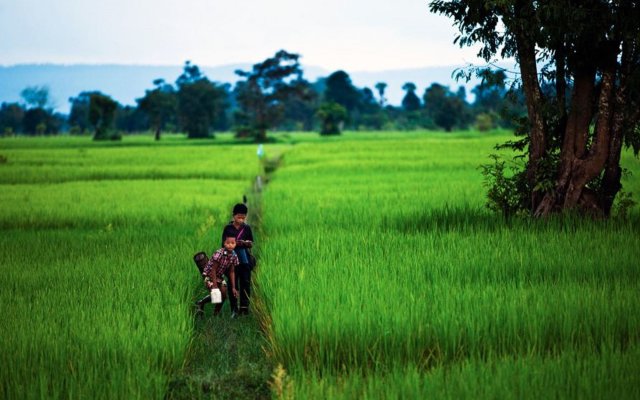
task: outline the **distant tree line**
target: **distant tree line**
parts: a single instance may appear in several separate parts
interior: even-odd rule
[[[123,106],[106,94],[96,91],[85,91],[69,99],[71,107],[68,115],[55,113],[49,101],[48,87],[27,87],[21,94],[23,102],[3,103],[0,108],[0,134],[51,135],[63,132],[92,135],[96,139],[119,139],[123,133],[152,131],[158,141],[163,132],[184,132],[191,138],[213,137],[215,132],[234,131],[238,137],[253,138],[257,141],[266,141],[266,131],[318,131],[325,135],[338,134],[343,130],[403,130],[426,129],[447,131],[472,128],[480,130],[511,127],[513,118],[525,115],[526,110],[520,88],[507,85],[505,72],[487,70],[480,84],[472,90],[476,100],[469,104],[465,89],[461,85],[456,91],[434,82],[419,96],[415,82],[406,82],[401,88],[406,92],[400,106],[389,105],[385,97],[386,83],[378,82],[374,89],[355,86],[347,72],[340,70],[310,83],[304,78],[298,55],[281,50],[271,57],[255,65],[248,71],[235,71],[241,79],[234,85],[212,81],[201,72],[198,66],[186,61],[182,73],[173,84],[159,78],[138,100],[136,106]]]

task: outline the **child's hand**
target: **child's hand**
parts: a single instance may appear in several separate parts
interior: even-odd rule
[[[216,286],[217,286],[215,282],[210,280],[207,280],[206,283],[207,288],[210,290],[214,288],[216,288]]]

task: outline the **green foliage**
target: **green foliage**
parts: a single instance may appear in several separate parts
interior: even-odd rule
[[[118,103],[108,96],[98,92],[94,92],[89,95],[89,101],[88,120],[94,128],[95,132],[93,138],[95,140],[121,140],[121,135],[111,130],[113,124]]]
[[[17,103],[3,103],[0,107],[0,131],[6,132],[10,132],[14,134],[22,131],[22,124],[25,112],[24,108]]]
[[[21,91],[21,96],[24,100],[28,107],[33,108],[38,108],[45,109],[49,103],[49,88],[46,86],[31,86],[26,88]]]
[[[616,199],[616,203],[614,205],[614,214],[621,218],[628,218],[632,209],[638,204],[633,198],[633,193],[621,190]]]
[[[470,115],[467,109],[467,103],[463,96],[452,93],[449,88],[436,83],[434,83],[426,89],[423,98],[425,113],[426,117],[432,120],[438,126],[448,132],[452,131],[454,127],[463,128],[469,123]]]
[[[339,104],[334,102],[324,102],[319,108],[316,114],[317,118],[319,118],[321,122],[321,135],[337,135],[341,133],[341,129],[347,118],[347,110]]]
[[[379,82],[376,86],[379,96],[378,100],[372,91],[369,87],[359,88],[352,83],[350,76],[345,71],[339,70],[331,74],[326,78],[322,80],[323,99],[325,103],[336,103],[347,109],[347,117],[344,122],[347,129],[360,130],[368,130],[372,129],[379,130],[388,125],[390,116],[381,107],[385,103],[384,92],[387,86],[385,83]]]
[[[381,108],[384,108],[386,104],[385,91],[388,85],[384,82],[380,82],[376,83],[375,87],[378,92],[379,98],[379,104]]]
[[[57,134],[62,124],[61,118],[55,115],[49,110],[42,108],[30,108],[24,112],[22,123],[22,131],[27,134],[32,135]]]
[[[408,82],[403,85],[402,89],[404,89],[406,93],[402,100],[402,106],[405,111],[416,111],[420,108],[421,104],[420,105],[420,100],[416,94],[415,95],[416,86],[413,82]]]
[[[360,102],[361,96],[357,88],[353,84],[349,75],[345,71],[339,70],[329,75],[326,79],[324,97],[325,101],[338,103],[346,109],[348,113],[352,113],[357,110]]]
[[[189,138],[209,138],[211,128],[224,113],[227,106],[228,97],[227,86],[215,84],[202,75],[198,67],[187,61],[184,67],[184,73],[175,81],[178,87],[177,96],[177,105],[178,115],[182,128],[186,131]],[[156,93],[155,106],[159,106],[163,111],[162,115],[169,115],[172,102],[172,98],[167,89],[160,88],[160,93],[165,92],[165,94]]]
[[[155,89],[146,91],[145,96],[136,100],[138,104],[138,108],[144,112],[148,116],[150,126],[155,131],[155,140],[160,140],[160,133],[167,123],[173,121],[177,108],[177,100],[175,91],[173,86],[165,83],[162,79],[154,80]]]
[[[23,89],[21,95],[27,105],[26,110],[16,104],[9,104],[0,111],[0,124],[10,128],[14,132],[23,132],[32,135],[57,134],[63,124],[63,116],[55,114],[49,106],[49,90],[47,86],[34,86]],[[20,130],[18,124],[22,125]]]
[[[303,102],[312,101],[313,95],[310,86],[302,77],[303,72],[298,61],[300,55],[280,50],[274,56],[254,65],[251,71],[236,70],[236,74],[245,79],[245,81],[238,82],[234,91],[240,109],[236,114],[236,129],[239,136],[252,135],[257,142],[266,142],[266,130],[276,126],[283,120],[285,114],[285,104],[291,104],[298,100]]]
[[[460,76],[464,75],[467,80],[474,74],[481,80],[480,84],[473,88],[472,92],[475,96],[475,100],[473,104],[473,110],[476,115],[476,126],[483,125],[483,128],[490,124],[489,130],[496,127],[509,128],[513,127],[515,117],[526,115],[526,108],[523,100],[517,96],[522,96],[522,90],[513,82],[514,85],[508,88],[507,85],[508,80],[505,70],[488,67],[472,67],[467,68],[464,72],[460,69],[458,72]]]
[[[114,121],[115,128],[119,131],[128,133],[143,132],[149,128],[149,124],[148,117],[137,107],[126,105],[128,106],[118,106]],[[175,132],[175,125],[174,130]]]
[[[484,180],[483,184],[487,189],[487,207],[494,212],[501,213],[506,220],[513,216],[525,214],[528,208],[529,200],[526,195],[530,192],[527,187],[526,177],[523,170],[514,165],[510,172],[505,169],[505,161],[495,154],[489,156],[493,160],[493,164],[484,164],[480,167]]]
[[[492,114],[485,113],[481,113],[476,115],[475,124],[474,124],[476,129],[482,132],[485,132],[490,130],[496,128],[494,117]]]
[[[286,96],[283,101],[284,112],[283,119],[279,124],[278,129],[303,131],[312,131],[314,127],[315,114],[318,107],[319,95],[313,86],[307,81],[302,80],[296,85],[297,96]]]
[[[90,98],[92,94],[99,94],[99,92],[94,92],[84,91],[77,95],[79,96],[68,98],[71,105],[70,113],[68,119],[69,126],[77,128],[76,132],[85,132],[89,130],[91,126],[89,119],[89,108]]]

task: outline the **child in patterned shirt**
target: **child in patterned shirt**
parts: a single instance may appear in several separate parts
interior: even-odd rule
[[[223,247],[217,250],[211,257],[204,268],[202,273],[206,285],[209,290],[216,288],[220,289],[222,296],[222,302],[215,305],[214,316],[220,313],[222,306],[227,298],[227,284],[224,280],[224,275],[226,275],[230,283],[232,292],[234,296],[238,295],[235,285],[235,267],[239,264],[239,260],[234,250],[236,246],[236,239],[233,235],[225,238]],[[199,311],[203,312],[205,303],[211,300],[209,295],[198,302]]]

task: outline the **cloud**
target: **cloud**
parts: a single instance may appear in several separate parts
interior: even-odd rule
[[[236,2],[205,0],[186,0],[181,2],[162,0],[140,0],[133,2],[126,0],[97,1],[93,0],[63,0],[44,2],[36,0],[4,2],[0,14],[0,37],[9,39],[0,41],[0,51],[4,65],[39,62],[74,63],[105,63],[171,65],[181,64],[186,58],[203,65],[218,65],[239,62],[259,62],[281,48],[300,53],[304,62],[329,69],[372,70],[438,65],[454,65],[474,60],[476,50],[460,49],[452,43],[456,31],[449,20],[429,13],[427,3],[422,0],[397,0],[393,2],[326,0],[322,2],[304,2],[289,0],[245,0]]]

